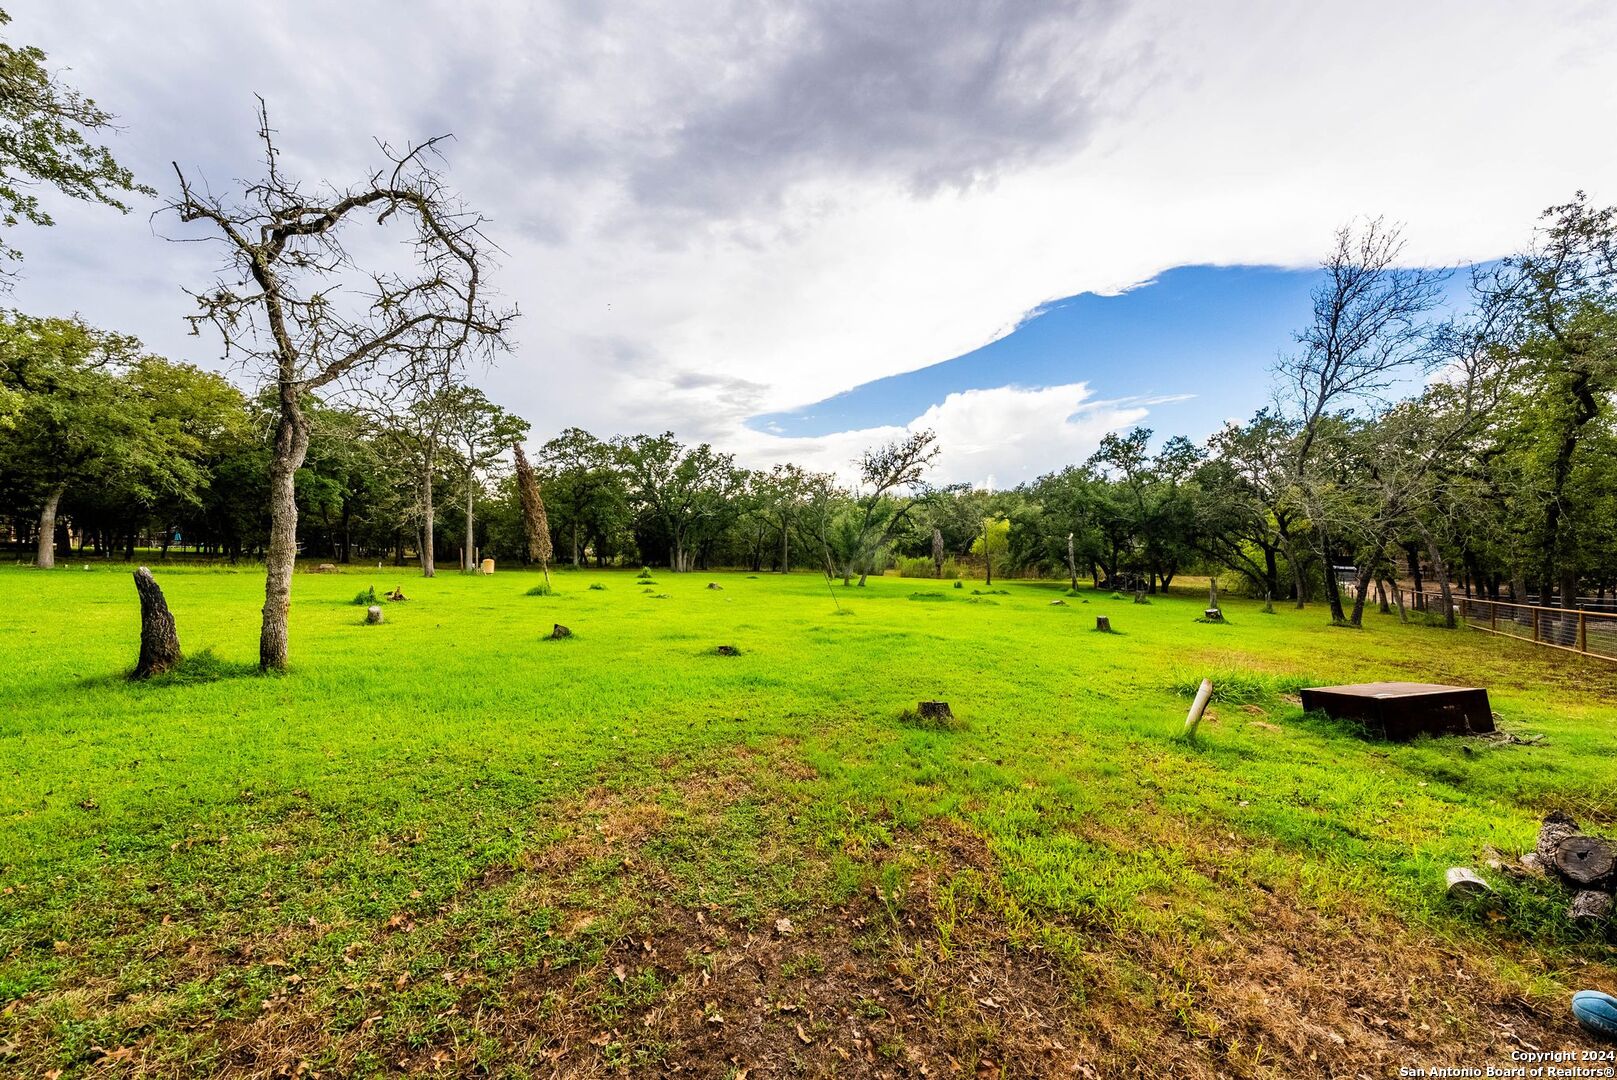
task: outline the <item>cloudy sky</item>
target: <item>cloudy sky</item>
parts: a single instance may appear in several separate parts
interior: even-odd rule
[[[1267,400],[1266,369],[1305,317],[1308,274],[1338,224],[1365,213],[1405,222],[1411,261],[1452,264],[1495,258],[1522,243],[1538,210],[1586,188],[1597,201],[1617,199],[1617,94],[1611,93],[1617,6],[1606,3],[1333,3],[897,2],[505,3],[459,0],[249,4],[11,0],[11,40],[40,44],[69,80],[121,116],[116,153],[167,194],[175,159],[219,188],[254,172],[254,93],[267,99],[288,168],[310,179],[359,180],[376,164],[373,136],[399,142],[452,131],[448,174],[503,249],[497,285],[522,311],[516,351],[474,379],[533,423],[536,442],[568,424],[606,434],[666,428],[737,451],[750,464],[788,458],[838,470],[863,446],[919,425],[937,428],[944,448],[940,479],[1012,482],[1084,457],[1106,429],[1141,424],[1199,435]],[[217,341],[186,336],[184,286],[205,286],[215,266],[205,246],[167,243],[176,222],[65,205],[54,230],[12,234],[29,257],[12,303],[136,333],[165,354],[219,367]]]

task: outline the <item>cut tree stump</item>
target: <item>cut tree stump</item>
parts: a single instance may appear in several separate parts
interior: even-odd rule
[[[1221,609],[1215,607],[1204,610],[1203,620],[1209,622],[1222,622],[1223,620]]]
[[[1553,864],[1558,872],[1570,880],[1582,885],[1596,885],[1609,879],[1617,860],[1617,851],[1610,842],[1597,837],[1582,835],[1572,835],[1559,840],[1554,851]]]
[[[1447,891],[1450,896],[1469,899],[1479,898],[1493,891],[1488,883],[1473,871],[1464,867],[1451,867],[1445,872]]]
[[[553,624],[553,630],[549,637],[551,639],[560,639],[572,637],[572,631],[567,627],[561,624]]]
[[[1535,849],[1540,863],[1546,869],[1555,868],[1555,853],[1560,841],[1579,834],[1579,828],[1574,819],[1561,810],[1553,810],[1543,818]]]
[[[372,605],[367,608],[366,623],[373,625],[382,624],[384,621],[383,609],[378,605]]]
[[[1066,601],[1061,599],[1057,599],[1050,602],[1049,606],[1066,606]]]
[[[1576,893],[1568,910],[1569,917],[1575,922],[1604,920],[1610,916],[1613,908],[1613,896],[1607,892],[1596,890],[1581,890]]]
[[[1097,616],[1096,623],[1096,631],[1108,633],[1112,632],[1112,628],[1109,621],[1109,617],[1105,616]]]
[[[133,574],[141,608],[141,641],[139,658],[132,677],[136,679],[144,679],[171,669],[180,663],[182,655],[175,622],[160,588],[148,568],[140,567]]]
[[[948,722],[952,722],[954,718],[951,708],[946,701],[928,700],[918,702],[918,712],[920,717],[924,719],[937,720]]]

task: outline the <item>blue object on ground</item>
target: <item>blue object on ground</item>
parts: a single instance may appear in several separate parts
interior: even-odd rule
[[[1572,996],[1572,1011],[1574,1016],[1586,1029],[1609,1038],[1617,1039],[1617,997],[1597,991],[1583,989]]]

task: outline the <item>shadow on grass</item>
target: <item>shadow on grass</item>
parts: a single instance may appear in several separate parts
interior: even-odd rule
[[[255,662],[221,660],[210,647],[185,656],[175,668],[144,680],[135,680],[129,672],[90,677],[81,681],[80,685],[86,688],[112,686],[162,688],[203,684],[226,680],[280,674],[263,672]]]

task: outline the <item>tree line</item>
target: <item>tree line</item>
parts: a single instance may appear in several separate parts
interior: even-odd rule
[[[131,560],[141,549],[263,561],[266,580],[260,663],[284,668],[295,559],[473,567],[478,558],[764,570],[810,569],[852,586],[879,572],[1059,575],[1108,588],[1155,592],[1188,570],[1230,573],[1257,596],[1326,601],[1332,621],[1359,625],[1370,597],[1406,577],[1449,598],[1455,589],[1571,607],[1617,583],[1617,445],[1612,417],[1617,378],[1617,213],[1582,196],[1547,210],[1524,251],[1472,271],[1467,303],[1447,305],[1450,271],[1408,266],[1400,229],[1376,218],[1339,229],[1296,337],[1276,364],[1272,404],[1200,443],[1138,429],[1106,435],[1094,455],[1006,492],[929,483],[937,439],[925,430],[864,452],[847,480],[791,464],[751,470],[711,444],[688,445],[671,433],[601,437],[570,427],[538,446],[535,485],[516,482],[530,427],[467,382],[467,371],[509,349],[517,314],[491,292],[493,242],[442,176],[444,135],[399,147],[379,142],[375,169],[351,183],[306,183],[288,173],[261,101],[257,175],[222,194],[194,184],[181,164],[158,216],[187,241],[211,244],[220,255],[213,280],[189,283],[192,328],[217,340],[235,378],[152,355],[134,338],[68,317],[0,313],[0,538],[41,568],[68,552]],[[93,140],[114,118],[50,74],[39,50],[0,43],[0,224],[49,226],[39,188],[128,212],[130,199],[158,196]]]
[[[791,464],[751,470],[709,444],[688,445],[669,432],[604,438],[570,427],[533,451],[556,562],[578,566],[661,565],[677,572],[726,566],[761,572],[811,569],[851,584],[895,566],[907,574],[1056,575],[1102,587],[1157,592],[1183,572],[1220,572],[1273,600],[1324,600],[1334,620],[1358,625],[1367,604],[1396,585],[1572,606],[1617,584],[1617,296],[1617,217],[1580,197],[1548,211],[1529,249],[1473,273],[1468,307],[1440,310],[1444,272],[1402,267],[1399,230],[1377,220],[1343,228],[1325,260],[1310,319],[1276,369],[1274,403],[1200,443],[1139,428],[1105,435],[1093,456],[1005,492],[927,483],[937,441],[926,431],[864,453],[852,483]],[[11,542],[48,566],[58,547],[128,558],[142,546],[262,560],[272,539],[270,477],[279,412],[270,390],[251,397],[217,374],[147,355],[131,337],[14,312],[0,319],[0,376],[8,431],[0,458],[0,507]],[[529,553],[509,452],[530,426],[463,382],[406,384],[392,396],[305,401],[308,449],[293,478],[298,550],[305,558],[473,568],[478,557],[525,561]]]

